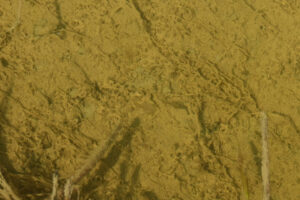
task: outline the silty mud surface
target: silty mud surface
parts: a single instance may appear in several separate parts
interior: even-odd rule
[[[273,200],[300,199],[300,29],[300,2],[295,0],[270,1],[240,0],[211,1],[205,0],[182,1],[178,0],[161,1],[157,0],[98,1],[22,0],[20,25],[12,29],[17,19],[18,1],[0,0],[0,169],[23,199],[37,199],[45,193],[51,193],[51,174],[57,170],[62,181],[80,168],[91,153],[105,143],[119,124],[127,126],[137,117],[141,124],[130,134],[124,131],[124,138],[116,143],[97,167],[80,182],[81,199],[116,199],[167,200],[197,199],[212,200],[218,199],[231,200],[242,199],[247,187],[250,199],[262,199],[261,160],[261,139],[259,113],[264,110],[269,116],[269,140],[271,196]]]

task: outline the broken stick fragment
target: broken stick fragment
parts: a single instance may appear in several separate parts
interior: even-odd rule
[[[85,161],[83,166],[77,171],[74,174],[74,175],[67,179],[65,183],[62,188],[58,186],[57,180],[57,176],[53,175],[53,187],[51,196],[46,199],[55,200],[71,200],[72,195],[73,191],[82,179],[83,178],[88,175],[93,168],[97,165],[97,163],[104,159],[106,154],[111,148],[115,143],[123,137],[121,129],[122,129],[122,125],[119,125],[104,145],[96,149],[94,153],[92,153],[90,157]],[[136,128],[139,124],[140,122],[138,118],[136,118],[130,126],[127,131],[129,131],[132,129]]]
[[[13,191],[12,189],[7,182],[1,172],[0,170],[0,196],[1,196],[6,200],[21,200]]]
[[[269,174],[269,166],[268,147],[268,121],[267,116],[265,112],[262,112],[261,115],[261,123],[262,141],[262,164],[261,168],[263,187],[263,200],[269,200],[270,198],[270,193]]]

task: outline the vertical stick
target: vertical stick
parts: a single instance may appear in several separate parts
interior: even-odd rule
[[[55,200],[56,196],[57,196],[58,182],[58,177],[57,173],[55,173],[53,174],[52,185],[52,191],[51,195],[50,200]]]
[[[10,32],[11,32],[20,24],[21,12],[22,4],[22,0],[19,0],[18,3],[18,8],[16,14],[17,15],[15,24],[10,28]]]
[[[17,25],[20,23],[21,14],[22,0],[19,0],[18,4],[17,17],[17,23],[16,21]]]
[[[261,169],[263,185],[263,200],[269,200],[270,198],[270,194],[269,175],[269,167],[268,148],[268,121],[267,116],[265,112],[262,112],[261,115],[261,122],[262,140],[262,165]]]

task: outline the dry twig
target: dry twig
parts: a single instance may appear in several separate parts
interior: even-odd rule
[[[84,177],[95,167],[98,162],[104,158],[106,152],[112,147],[114,143],[116,143],[118,137],[122,137],[121,131],[120,131],[122,126],[120,124],[111,136],[104,145],[100,147],[88,158],[83,166],[77,171],[76,171],[74,175],[67,179],[65,184],[60,189],[57,183],[57,176],[53,175],[53,188],[51,196],[46,199],[48,200],[48,199],[52,200],[56,199],[61,200],[70,200],[72,196],[73,190],[77,189],[77,197],[78,199],[79,191],[78,184],[82,179]],[[134,127],[139,124],[139,120],[140,119],[136,118],[130,127],[130,128]]]
[[[0,195],[6,200],[21,200],[13,191],[12,189],[6,181],[4,177],[1,172],[0,170]]]
[[[57,192],[58,186],[58,177],[57,173],[54,173],[53,176],[52,188],[52,192],[50,198],[50,200],[55,200]]]
[[[21,15],[22,1],[23,0],[19,0],[18,3],[18,7],[16,15],[17,13],[17,17],[16,21],[12,27],[11,27],[9,32],[12,32],[20,23]]]
[[[263,200],[269,200],[270,198],[270,194],[269,175],[269,166],[268,147],[268,125],[267,116],[265,112],[262,112],[261,115],[261,122],[262,140],[262,164],[261,169],[263,185],[264,190],[263,193]]]

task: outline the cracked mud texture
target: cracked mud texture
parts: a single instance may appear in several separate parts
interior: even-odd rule
[[[0,0],[0,169],[22,199],[40,199],[51,192],[53,172],[58,171],[62,182],[82,166],[92,152],[104,144],[119,124],[129,125],[136,116],[140,119],[140,125],[133,134],[125,137],[105,153],[105,158],[80,183],[80,199],[188,200],[198,199],[209,200],[245,200],[244,195],[247,190],[251,200],[262,199],[261,160],[261,138],[259,112],[264,111],[269,115],[269,144],[271,196],[273,200],[300,200],[300,2],[296,0],[227,0],[220,2],[216,0],[150,0],[88,1],[74,0],[70,1],[54,0],[22,0],[20,24],[12,30],[17,19],[18,1]]]

